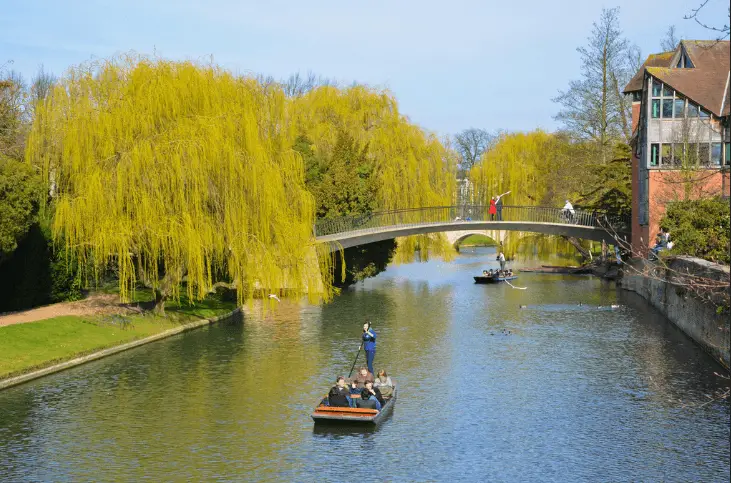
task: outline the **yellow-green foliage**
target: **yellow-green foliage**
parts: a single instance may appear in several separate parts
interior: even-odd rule
[[[313,141],[313,149],[329,154],[340,132],[347,132],[373,161],[378,183],[376,206],[381,210],[450,204],[454,190],[454,173],[448,153],[436,138],[413,125],[399,113],[394,99],[387,93],[360,86],[343,89],[322,86],[301,97],[289,98],[278,85],[263,85],[253,79],[236,77],[214,66],[131,56],[72,68],[38,108],[27,148],[28,161],[43,166],[55,200],[54,233],[72,254],[99,273],[109,265],[118,269],[122,298],[126,300],[138,279],[177,299],[180,282],[186,279],[189,298],[202,298],[217,279],[223,278],[236,282],[240,299],[284,287],[295,294],[321,292],[327,299],[331,294],[332,257],[314,254],[312,232],[315,215],[314,200],[305,188],[302,157],[292,148],[298,136],[305,135]]]
[[[562,207],[565,199],[576,200],[582,181],[581,174],[585,173],[584,166],[576,163],[576,159],[582,159],[579,152],[583,148],[578,145],[573,145],[563,137],[538,130],[527,133],[514,133],[501,136],[496,145],[483,155],[481,162],[470,171],[470,178],[473,184],[477,203],[488,205],[491,197],[510,191],[503,199],[504,206],[543,206]],[[504,243],[505,253],[514,254],[520,242],[520,233],[508,232]],[[563,241],[550,242],[561,246],[566,245]]]
[[[312,245],[313,200],[304,187],[302,160],[291,149],[292,132],[286,120],[288,101],[280,88],[264,88],[253,80],[237,78],[213,66],[132,57],[74,68],[58,83],[34,125],[27,148],[28,160],[42,163],[56,193],[54,234],[63,234],[66,248],[98,271],[109,263],[118,267],[122,299],[126,299],[138,278],[177,297],[179,284],[185,275],[190,298],[202,298],[220,273],[238,284],[240,299],[266,289],[286,287],[298,293],[321,285],[318,272],[304,262]],[[160,279],[158,265],[162,268],[167,279]],[[327,297],[330,288],[327,280],[323,290]]]
[[[376,204],[379,210],[389,210],[418,207],[447,206],[451,204],[455,188],[455,165],[451,154],[433,134],[426,133],[398,112],[396,101],[386,92],[362,86],[340,89],[330,86],[322,86],[294,100],[297,130],[313,141],[314,149],[325,158],[330,156],[337,143],[339,132],[347,132],[373,162],[377,185]],[[449,257],[453,251],[443,235],[423,236],[398,239],[397,260],[409,259],[417,247],[421,250],[423,259],[430,253]],[[424,214],[414,214],[413,221],[422,221]],[[411,219],[406,216],[402,220],[407,223]]]

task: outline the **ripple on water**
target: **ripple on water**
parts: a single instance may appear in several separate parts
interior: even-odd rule
[[[712,373],[720,368],[635,296],[621,293],[593,277],[520,275],[526,290],[472,284],[472,273],[495,258],[488,252],[459,257],[456,263],[433,262],[389,267],[385,273],[343,293],[327,306],[313,307],[284,303],[266,316],[250,310],[245,320],[220,324],[126,352],[0,393],[0,481],[215,481],[340,481],[346,478],[367,481],[724,481],[729,477],[729,403],[705,404],[707,395],[728,386]],[[367,316],[378,332],[377,368],[386,367],[400,386],[395,411],[377,428],[314,427],[308,413],[338,375],[348,372],[355,356],[361,324]]]

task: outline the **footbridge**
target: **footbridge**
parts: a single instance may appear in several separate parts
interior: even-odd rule
[[[418,208],[378,212],[328,219],[318,220],[314,227],[316,240],[323,243],[329,243],[333,250],[339,247],[347,248],[405,236],[441,232],[476,232],[486,230],[503,230],[567,236],[615,244],[617,239],[630,240],[630,219],[607,212],[575,210],[572,215],[559,208],[527,206],[504,206],[498,215],[490,215],[488,205],[462,205],[455,206]]]

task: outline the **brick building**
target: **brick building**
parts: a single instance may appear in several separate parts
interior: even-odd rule
[[[632,96],[633,149],[632,166],[632,242],[634,249],[643,252],[653,243],[668,202],[729,194],[729,167],[731,163],[731,136],[729,118],[731,103],[729,68],[730,41],[681,41],[674,51],[650,55],[625,88],[624,93]]]

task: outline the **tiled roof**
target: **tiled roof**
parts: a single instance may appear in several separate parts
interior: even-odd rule
[[[625,94],[635,91],[641,91],[643,87],[643,83],[645,68],[650,67],[662,66],[665,67],[669,66],[671,59],[675,55],[675,51],[670,51],[657,54],[650,54],[641,67],[624,89]]]
[[[645,64],[625,88],[625,93],[641,89],[645,71],[657,78],[677,91],[700,105],[717,116],[728,115],[729,111],[728,103],[724,103],[724,97],[728,97],[729,63],[730,41],[682,41],[676,50],[669,56],[665,53],[661,54],[662,58],[656,58],[652,65]],[[677,68],[673,67],[682,45],[693,63],[694,68]],[[639,89],[632,84],[639,77]]]

